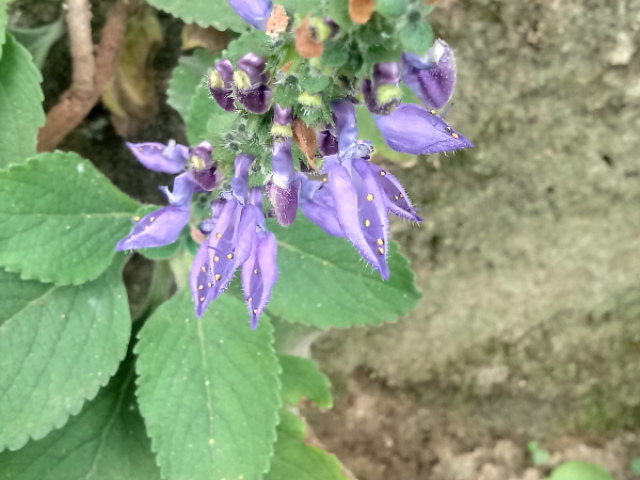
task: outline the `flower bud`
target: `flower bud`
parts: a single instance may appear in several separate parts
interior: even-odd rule
[[[428,108],[439,109],[445,106],[452,96],[456,81],[456,73],[455,60],[452,49],[443,41],[438,39],[422,58],[415,54],[407,53],[402,54],[402,80]]]
[[[273,6],[271,0],[229,0],[229,4],[242,19],[255,28],[259,30],[264,30],[268,19],[269,19]]]
[[[293,122],[292,111],[290,107],[285,108],[275,105],[274,110],[274,121],[271,130],[272,135],[277,139],[282,139],[291,138],[293,134],[291,126]]]
[[[272,163],[273,172],[266,181],[266,189],[267,195],[272,205],[276,219],[281,226],[288,226],[295,220],[298,204],[299,181],[296,179],[291,152],[291,138],[283,141],[275,141],[273,146]]]
[[[237,99],[250,113],[263,114],[271,107],[272,90],[267,86],[268,76],[264,71],[266,66],[265,59],[253,53],[248,53],[241,58],[238,62],[239,71],[234,72],[233,79]]]
[[[399,86],[400,76],[399,65],[395,62],[385,62],[374,65],[373,79],[365,79],[362,83],[362,91],[365,103],[371,112],[378,115],[387,115],[393,111],[399,104],[401,99],[401,92]]]
[[[189,169],[196,184],[205,191],[213,191],[218,187],[217,168],[217,163],[213,162],[212,157],[212,151],[213,147],[208,142],[204,141],[189,150],[191,155],[188,162]]]
[[[234,101],[232,95],[233,66],[229,60],[225,59],[217,62],[215,66],[215,70],[211,72],[208,78],[208,85],[211,95],[224,110],[231,112],[235,111]]]

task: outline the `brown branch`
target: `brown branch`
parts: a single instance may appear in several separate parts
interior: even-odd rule
[[[125,34],[128,15],[128,6],[123,3],[116,3],[110,11],[94,56],[89,22],[91,14],[87,0],[70,0],[67,18],[70,38],[74,73],[72,84],[61,96],[59,103],[49,110],[44,127],[38,132],[38,152],[53,150],[58,143],[82,121],[100,98],[106,84],[113,74],[119,50]]]

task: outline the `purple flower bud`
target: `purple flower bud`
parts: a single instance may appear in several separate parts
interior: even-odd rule
[[[189,153],[189,147],[178,144],[172,140],[166,145],[156,142],[138,143],[136,144],[127,142],[126,145],[129,149],[144,166],[149,169],[154,171],[173,174],[178,173],[184,169]]]
[[[218,179],[216,174],[217,168],[217,163],[213,163],[212,152],[213,147],[208,142],[204,141],[190,149],[191,156],[189,160],[189,168],[194,180],[199,187],[206,191],[212,191],[218,187]]]
[[[334,120],[338,134],[338,143],[339,151],[344,151],[352,145],[357,139],[358,133],[356,123],[355,109],[353,103],[348,98],[343,98],[343,99],[332,101],[331,106]]]
[[[402,55],[402,80],[428,108],[439,109],[445,106],[452,96],[456,81],[456,72],[455,61],[452,49],[442,40],[438,39],[422,58],[414,54],[406,53]]]
[[[248,53],[241,58],[238,62],[239,71],[234,72],[234,81],[236,98],[250,113],[263,114],[271,107],[272,90],[267,86],[268,76],[264,71],[266,66],[265,59],[253,53]]]
[[[274,123],[283,126],[291,125],[293,123],[292,108],[288,107],[284,108],[276,104],[274,107]]]
[[[273,287],[277,281],[278,273],[276,261],[277,253],[277,244],[275,236],[269,232],[260,232],[254,235],[252,249],[248,259],[243,263],[241,276],[242,282],[242,287],[251,318],[250,326],[253,330],[257,327],[259,317],[263,312],[270,298],[271,292]]]
[[[317,147],[320,153],[323,157],[326,156],[336,155],[339,151],[338,146],[338,140],[334,130],[330,125],[324,130],[322,130],[317,133]]]
[[[400,75],[399,67],[397,62],[388,62],[384,63],[379,63],[374,66],[373,76],[373,80],[368,79],[364,79],[362,83],[362,91],[366,106],[372,113],[382,115],[387,115],[399,105],[401,98],[401,92],[399,87]]]
[[[266,24],[271,14],[272,8],[272,2],[269,0],[229,0],[229,4],[240,17],[246,22],[255,28],[261,30],[265,30]]]
[[[236,111],[233,96],[233,75],[234,71],[231,63],[228,59],[224,59],[215,63],[215,70],[211,72],[208,78],[208,86],[212,96],[220,106],[222,108],[227,111],[232,112]]]
[[[295,219],[298,203],[299,182],[295,178],[295,172],[291,152],[291,146],[292,140],[290,138],[283,141],[275,141],[273,145],[272,162],[273,173],[269,177],[266,183],[266,187],[267,195],[274,210],[275,216],[280,225],[285,226],[292,224]]]
[[[449,151],[472,147],[475,146],[460,133],[454,130],[433,110],[429,111],[417,105],[411,104],[402,104],[393,112],[389,115],[383,116],[374,116],[375,122],[386,144],[395,151],[417,155]]]

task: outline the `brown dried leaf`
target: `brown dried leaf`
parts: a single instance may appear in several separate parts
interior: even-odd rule
[[[316,169],[314,159],[317,146],[317,143],[315,131],[310,127],[305,124],[300,119],[296,118],[293,124],[293,137],[296,144],[298,146],[305,156],[309,165],[314,169]]]
[[[309,16],[307,16],[295,31],[295,46],[298,53],[304,58],[308,59],[321,56],[323,51],[323,44],[314,40],[309,27]]]
[[[369,21],[373,13],[375,6],[374,0],[349,0],[349,13],[351,20],[355,23],[360,24],[364,24]]]
[[[283,6],[275,4],[270,16],[267,22],[265,30],[266,34],[272,37],[276,37],[285,32],[288,25],[289,19]]]
[[[156,115],[158,110],[158,105],[154,82],[155,80],[152,62],[158,48],[162,41],[162,33],[160,23],[151,8],[145,8],[129,18],[125,37],[118,57],[114,76],[108,82],[102,95],[102,100],[105,106],[110,110],[112,122],[116,131],[123,136],[130,136]]]
[[[211,27],[203,28],[194,23],[190,24],[186,24],[183,28],[181,36],[182,42],[182,50],[188,50],[194,48],[200,47],[204,48],[212,53],[217,53],[226,47],[230,41],[228,34]]]

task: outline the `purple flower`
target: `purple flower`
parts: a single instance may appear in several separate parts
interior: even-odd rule
[[[211,146],[205,142],[191,148],[171,142],[167,145],[158,143],[126,144],[143,165],[152,170],[168,173],[176,173],[187,168],[188,170],[175,177],[172,192],[165,186],[159,187],[169,202],[169,205],[150,213],[139,220],[127,236],[117,243],[116,251],[158,247],[174,243],[189,221],[191,200],[195,192],[214,189],[217,185],[216,167],[211,158]]]
[[[452,49],[442,40],[438,39],[423,57],[409,53],[402,54],[402,80],[426,106],[432,109],[439,109],[445,106],[450,99],[454,90],[456,81],[456,74],[455,61]]]
[[[299,181],[296,177],[293,162],[291,150],[292,138],[291,125],[293,121],[290,108],[283,109],[276,104],[272,132],[280,132],[274,140],[272,148],[272,158],[271,162],[273,173],[266,179],[266,192],[273,208],[275,216],[279,224],[283,226],[290,226],[295,219],[298,206]]]
[[[384,279],[388,279],[389,273],[387,262],[388,228],[387,211],[413,221],[422,221],[416,213],[399,181],[383,169],[369,162],[369,156],[372,151],[371,142],[357,140],[357,131],[354,105],[349,99],[331,102],[337,133],[338,155],[326,156],[322,171],[328,175],[326,183],[306,179],[302,181],[300,200],[300,206],[304,214],[326,232],[335,236],[343,236],[349,239],[363,258],[379,272]]]
[[[401,104],[391,114],[384,116],[374,115],[374,120],[386,144],[395,151],[416,155],[443,152],[472,147],[475,146],[460,133],[456,131],[433,110],[428,110],[415,104]]]
[[[272,90],[267,86],[268,76],[265,72],[266,64],[266,60],[260,56],[253,53],[247,53],[239,60],[237,65],[239,70],[234,72],[233,77],[236,98],[249,112],[259,114],[265,113],[271,107]]]
[[[266,24],[271,14],[273,6],[271,0],[229,0],[229,4],[242,19],[255,28],[261,30],[265,30]]]
[[[372,79],[364,79],[362,83],[362,91],[365,103],[370,112],[380,115],[386,115],[393,111],[399,104],[401,99],[401,92],[399,87],[400,77],[400,71],[397,62],[377,63],[374,67]]]
[[[212,204],[212,220],[207,228],[211,232],[201,245],[194,259],[191,270],[189,282],[197,316],[201,316],[211,301],[226,289],[238,268],[242,266],[242,282],[246,301],[250,312],[252,329],[257,326],[258,319],[267,304],[273,286],[277,278],[275,239],[271,233],[267,232],[261,205],[262,190],[258,188],[248,189],[248,173],[254,157],[242,154],[236,157],[230,195]]]
[[[208,79],[208,87],[213,98],[223,109],[229,112],[235,112],[235,108],[233,96],[233,78],[234,70],[231,62],[227,59],[219,60],[215,65],[215,70],[210,73]]]

